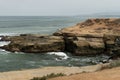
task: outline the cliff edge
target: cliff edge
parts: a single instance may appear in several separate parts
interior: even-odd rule
[[[76,55],[83,55],[90,54],[88,55],[95,54],[102,54],[102,53],[106,54],[110,54],[117,53],[118,55],[116,56],[120,55],[118,53],[120,52],[120,19],[116,18],[109,18],[107,19],[89,19],[83,22],[79,23],[74,26],[68,27],[69,28],[64,28],[54,33],[55,36],[64,36],[65,44],[66,45],[65,49],[70,52],[71,52]]]

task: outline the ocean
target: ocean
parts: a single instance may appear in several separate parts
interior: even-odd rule
[[[25,33],[35,33],[46,34],[50,34],[54,32],[58,29],[70,26],[75,24],[81,21],[82,19],[77,18],[73,17],[54,17],[46,16],[48,17],[44,16],[33,16],[35,17],[29,16],[13,16],[15,17],[11,16],[4,17],[6,16],[2,17],[0,17],[0,35],[2,34],[11,35]]]
[[[0,72],[7,71],[17,70],[26,69],[36,68],[50,66],[85,66],[92,65],[96,64],[105,59],[108,59],[109,57],[103,54],[98,56],[99,55],[93,56],[74,56],[67,52],[61,52],[55,53],[57,52],[51,52],[39,54],[29,53],[16,52],[14,53],[10,52],[0,49]],[[96,16],[63,16],[1,16],[0,19],[0,35],[10,35],[10,36],[29,33],[32,34],[51,34],[56,31],[62,28],[63,28],[74,25],[79,22],[83,21],[89,18],[96,18]],[[120,17],[120,16],[97,16],[98,17],[100,18],[105,17]],[[0,44],[1,46],[7,43],[5,42],[0,42]],[[62,55],[59,55],[60,54]]]

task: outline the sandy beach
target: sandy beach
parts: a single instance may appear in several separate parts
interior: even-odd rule
[[[49,80],[120,80],[120,67],[116,67],[118,68],[108,69],[96,72],[88,73],[77,74],[75,75],[70,76],[60,77],[52,79]]]
[[[61,67],[63,66],[57,67],[47,67],[35,69],[31,69],[18,71],[3,72],[0,73],[0,80],[29,80],[33,78],[34,77],[41,77],[48,74],[53,73],[63,73],[67,75],[79,73],[88,72],[92,72],[99,71],[102,67],[103,66],[99,64],[99,65],[90,66],[82,67]]]

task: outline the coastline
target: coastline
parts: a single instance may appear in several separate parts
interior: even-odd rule
[[[62,73],[67,75],[85,73],[90,73],[98,71],[98,72],[104,69],[112,68],[117,66],[117,63],[115,63],[116,65],[111,66],[110,60],[115,59],[117,60],[119,58],[120,54],[119,55],[120,49],[120,26],[119,21],[120,23],[120,19],[89,19],[85,21],[86,22],[75,24],[77,25],[67,28],[61,29],[61,30],[56,32],[52,35],[46,35],[28,34],[22,34],[19,36],[2,36],[4,37],[0,40],[3,41],[11,41],[11,43],[0,48],[7,50],[7,51],[16,52],[34,53],[53,52],[62,52],[66,51],[69,52],[74,55],[79,56],[85,55],[85,56],[89,55],[106,54],[112,56],[107,60],[103,60],[101,64],[93,65],[95,66],[77,67],[65,67],[61,66],[57,67],[47,67],[35,69],[26,70],[16,71],[4,72],[0,73],[0,80],[29,80],[33,78],[34,77],[41,77],[48,74],[55,73]]]
[[[104,67],[110,65],[108,63],[106,64],[100,64],[92,66],[80,67],[65,67],[61,66],[55,67],[47,67],[35,69],[31,69],[16,71],[2,72],[0,72],[0,80],[29,80],[33,78],[34,77],[41,77],[48,74],[55,73],[63,73],[67,75],[68,76],[74,74],[83,73],[87,73],[91,72],[89,73],[99,71],[103,68],[104,65]]]

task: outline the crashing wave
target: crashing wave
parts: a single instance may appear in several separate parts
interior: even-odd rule
[[[17,33],[0,33],[0,36],[13,36],[17,35]]]
[[[60,57],[62,60],[67,59],[70,57],[68,56],[67,55],[67,54],[63,52],[48,52],[47,54],[51,55],[55,55]]]
[[[0,45],[1,47],[5,45],[7,45],[11,42],[9,41],[0,41]]]

